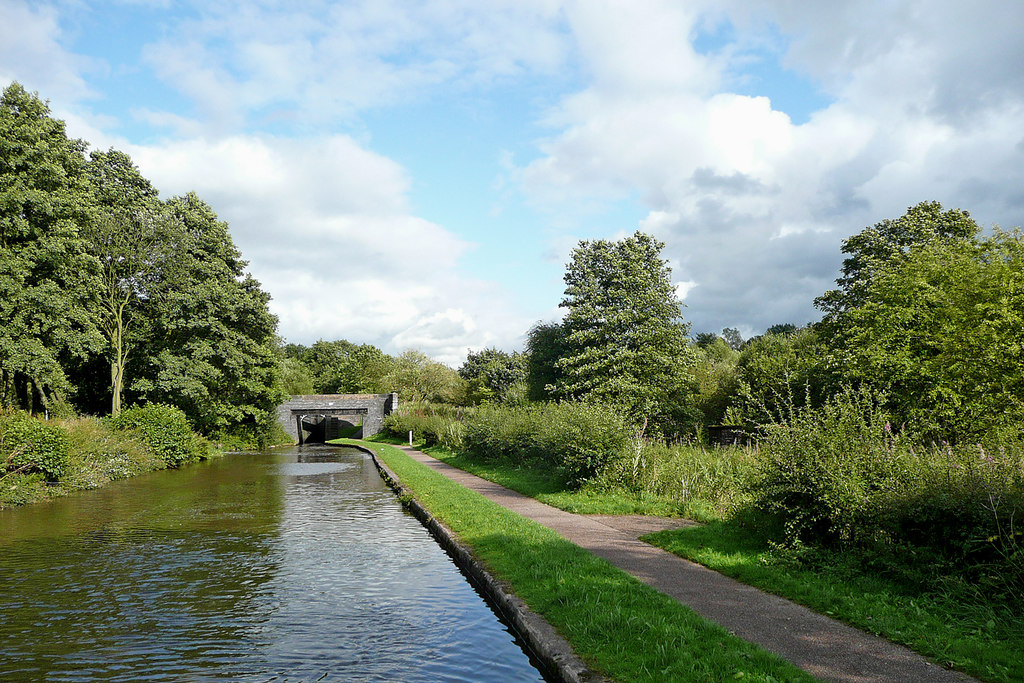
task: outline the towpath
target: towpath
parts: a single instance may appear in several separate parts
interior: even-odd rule
[[[671,597],[738,636],[780,656],[822,680],[846,683],[974,681],[968,676],[939,667],[910,650],[841,623],[782,598],[758,590],[637,539],[645,533],[686,524],[681,520],[663,520],[633,516],[590,516],[568,513],[447,464],[418,450],[402,446],[404,453],[460,484],[501,505],[543,525]]]

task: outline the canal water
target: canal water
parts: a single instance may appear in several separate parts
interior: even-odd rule
[[[0,681],[53,681],[540,681],[544,680],[512,636],[422,526],[406,512],[383,483],[368,456],[357,450],[320,446],[266,454],[236,454],[176,471],[153,473],[97,490],[26,508],[0,511]]]

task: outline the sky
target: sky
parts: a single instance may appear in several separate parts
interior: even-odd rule
[[[15,80],[45,99],[73,137],[128,153],[165,198],[194,191],[226,221],[253,274],[271,296],[281,335],[287,342],[346,339],[396,353],[414,347],[451,366],[486,346],[519,351],[532,324],[560,318],[564,268],[579,240],[620,239],[640,229],[660,239],[692,333],[735,327],[747,338],[777,323],[804,324],[821,318],[812,301],[835,284],[844,238],[927,199],[968,210],[982,226],[1020,227],[1024,210],[1024,6],[1020,0],[605,0],[248,0],[0,0],[0,88]]]

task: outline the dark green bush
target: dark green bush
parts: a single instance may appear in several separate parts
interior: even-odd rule
[[[513,407],[492,405],[482,408],[465,419],[465,450],[476,457],[501,459],[511,462],[539,460],[561,469],[571,485],[579,485],[597,476],[624,448],[631,432],[624,418],[614,409],[597,404],[580,402],[562,402]]]
[[[6,472],[42,473],[47,481],[56,482],[67,469],[69,457],[67,436],[63,430],[58,427],[48,424],[21,411],[0,412],[0,465]]]
[[[766,428],[760,441],[757,474],[748,487],[756,508],[778,522],[785,544],[864,551],[889,557],[894,566],[913,556],[917,565],[926,562],[1002,591],[1024,596],[1024,538],[1019,520],[1024,519],[1024,447],[1017,442],[987,449],[978,445],[914,445],[912,437],[895,433],[880,406],[881,400],[864,392],[846,391],[821,408],[792,411],[788,418]]]
[[[759,476],[752,484],[757,503],[764,511],[783,518],[788,541],[829,545],[854,543],[863,528],[862,523],[873,510],[876,496],[898,485],[901,478],[900,467],[912,464],[908,457],[909,441],[893,433],[886,416],[872,396],[863,393],[845,392],[818,409],[792,410],[777,423],[765,426],[760,441]]]
[[[148,404],[141,406],[132,406],[110,420],[115,429],[135,431],[154,452],[161,457],[168,467],[176,467],[208,457],[209,451],[208,444],[204,439],[193,432],[184,413],[176,407],[160,404]]]

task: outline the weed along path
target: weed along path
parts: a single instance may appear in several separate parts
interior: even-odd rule
[[[565,512],[454,467],[412,448],[399,446],[409,457],[508,509],[541,524],[674,599],[737,636],[778,655],[819,679],[849,683],[876,681],[973,681],[969,676],[940,667],[905,648],[853,628],[791,602],[746,585],[639,540],[639,536],[663,528],[657,521],[631,517],[587,516]]]

